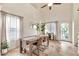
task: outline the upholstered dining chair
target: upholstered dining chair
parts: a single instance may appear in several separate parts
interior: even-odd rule
[[[51,40],[54,40],[54,33],[51,33]]]
[[[40,37],[39,44],[39,50],[43,52],[47,47],[48,45],[47,46],[48,40],[47,39],[49,38],[46,37]]]
[[[38,51],[38,47],[37,44],[33,44],[38,42],[33,42],[35,43],[31,43],[27,45],[26,44],[25,50],[26,48],[26,53],[30,55],[30,56],[33,55],[33,54],[38,56],[39,55]]]
[[[25,37],[23,40],[23,49],[26,54],[31,56],[32,55],[38,55],[38,51],[37,46],[38,48],[37,42],[38,44],[38,38],[35,36],[28,36],[30,37]],[[33,53],[36,51],[37,51],[37,53]]]

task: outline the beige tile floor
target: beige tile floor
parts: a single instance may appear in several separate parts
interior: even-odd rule
[[[62,41],[50,41],[49,46],[46,50],[43,51],[45,52],[40,52],[40,56],[77,56],[78,55],[77,52],[77,47],[73,46],[71,43]],[[7,56],[28,56],[28,54],[26,53],[21,53],[23,54],[19,53],[19,48],[15,49],[11,51],[4,55]],[[34,54],[34,56],[35,56],[35,55]]]

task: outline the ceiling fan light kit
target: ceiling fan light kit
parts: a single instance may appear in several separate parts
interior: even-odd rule
[[[52,3],[48,3],[48,6],[52,6]]]

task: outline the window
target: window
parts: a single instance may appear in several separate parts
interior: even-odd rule
[[[41,23],[39,24],[38,22],[37,24],[33,24],[33,28],[35,31],[36,32],[38,33],[36,34],[45,34],[45,23]]]
[[[55,36],[56,34],[56,23],[47,23],[45,26],[45,33],[54,33]]]
[[[37,28],[36,24],[33,24],[32,27],[32,31],[34,32],[33,35],[37,35]]]
[[[50,23],[44,23],[38,24],[40,23],[35,24],[34,23],[32,27],[33,29],[34,31],[35,29],[35,33],[39,34],[40,31],[40,35],[42,32],[42,34],[53,33],[56,35],[56,22],[52,22]]]
[[[6,39],[9,45],[9,47],[10,47],[15,45],[16,47],[16,39],[17,41],[20,37],[20,18],[16,16],[12,15],[6,14],[5,18],[6,17],[5,21],[6,19]]]
[[[67,23],[62,23],[61,26],[61,39],[66,40],[64,39],[69,39],[69,24]]]

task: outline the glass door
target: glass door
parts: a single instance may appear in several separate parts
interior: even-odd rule
[[[68,41],[69,41],[69,24],[67,23],[62,23],[61,26],[61,40]]]

